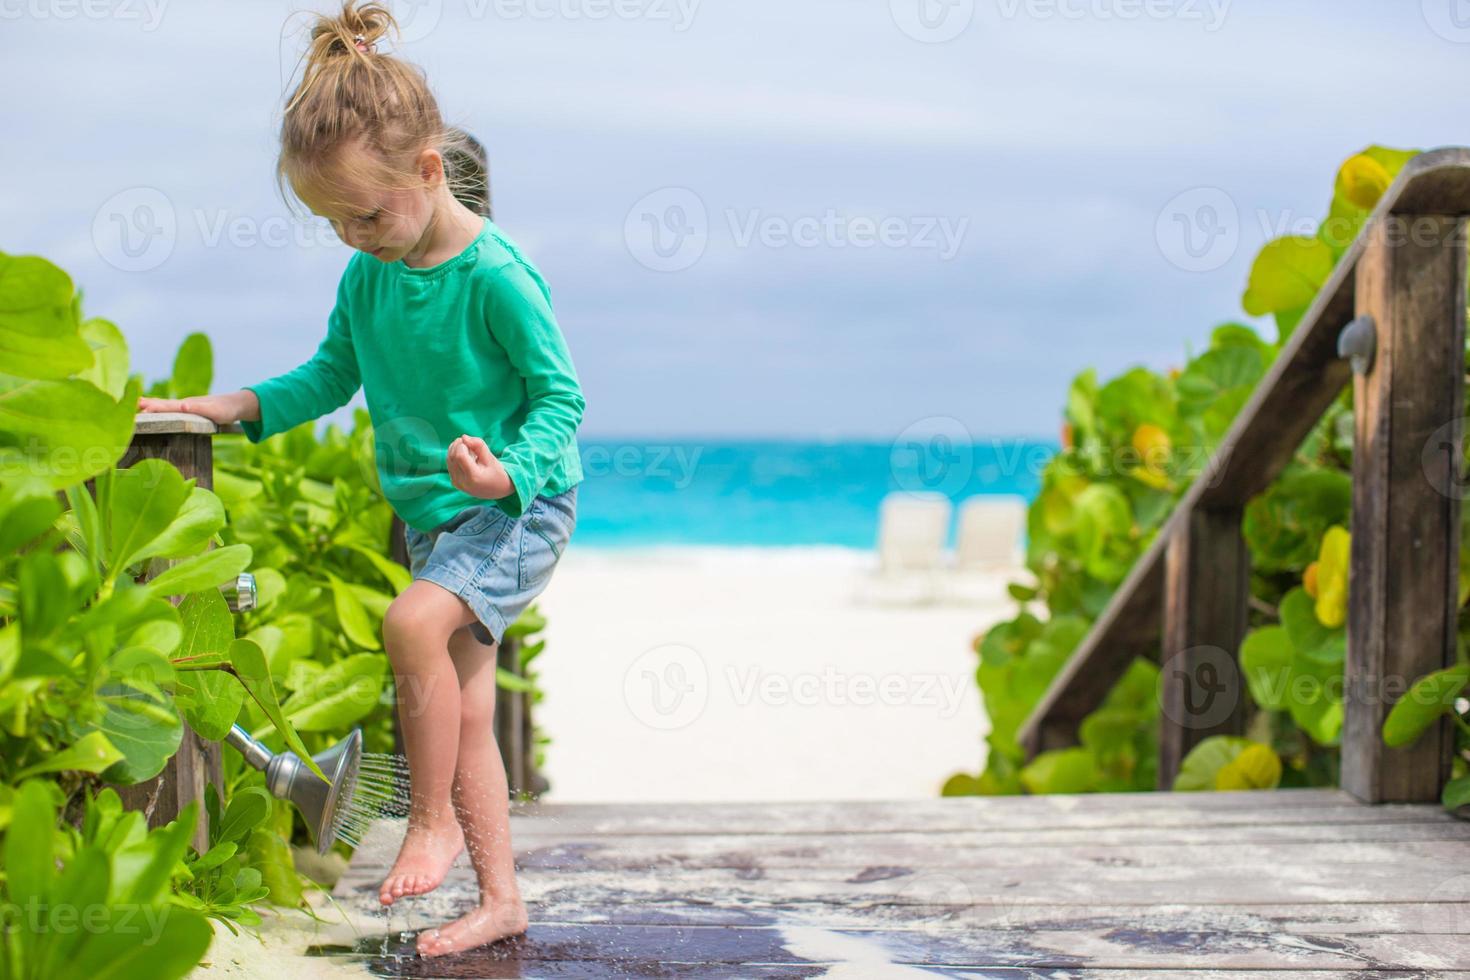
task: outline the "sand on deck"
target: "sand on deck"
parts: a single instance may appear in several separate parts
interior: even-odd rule
[[[899,602],[913,583],[878,583],[875,554],[848,548],[717,548],[579,549],[574,541],[539,602],[548,619],[546,651],[535,661],[546,697],[536,706],[535,721],[551,738],[545,768],[553,802],[712,801],[923,798],[937,796],[944,780],[955,771],[979,772],[987,729],[975,676],[974,636],[1016,611],[1004,585],[1024,576],[1017,568],[951,581],[945,598],[925,604]]]

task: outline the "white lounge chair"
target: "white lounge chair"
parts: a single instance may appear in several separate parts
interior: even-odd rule
[[[988,494],[969,497],[960,505],[956,552],[956,568],[961,571],[993,571],[1011,569],[1023,563],[1022,538],[1026,525],[1027,503],[1024,497],[1011,494]]]
[[[889,602],[909,603],[934,601],[941,594],[944,569],[944,550],[953,511],[951,500],[939,493],[895,492],[885,497],[880,505],[878,537],[878,580],[866,598]]]
[[[1004,602],[1007,594],[1007,583],[1025,562],[1021,541],[1026,522],[1027,504],[1025,499],[1017,495],[978,495],[967,498],[960,506],[954,565],[945,579],[945,602],[969,605]]]

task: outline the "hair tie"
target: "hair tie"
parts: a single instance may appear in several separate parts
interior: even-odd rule
[[[358,50],[368,53],[372,52],[372,46],[366,43],[364,35],[359,33],[354,36],[353,41]]]

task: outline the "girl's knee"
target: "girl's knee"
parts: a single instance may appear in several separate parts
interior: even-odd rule
[[[496,699],[493,689],[488,696],[475,697],[467,696],[462,698],[460,712],[460,725],[462,733],[471,733],[477,736],[493,732]]]
[[[429,642],[444,644],[459,625],[456,606],[463,607],[463,601],[444,590],[440,590],[449,602],[441,601],[439,597],[422,591],[416,592],[412,586],[390,603],[383,618],[383,636],[390,655],[411,645]]]

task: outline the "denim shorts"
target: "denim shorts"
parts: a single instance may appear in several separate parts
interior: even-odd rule
[[[405,535],[412,579],[433,581],[465,601],[478,620],[469,627],[476,639],[485,644],[494,644],[547,585],[576,525],[577,485],[553,496],[536,496],[519,517],[512,518],[491,501],[466,508],[428,533],[407,526]]]

